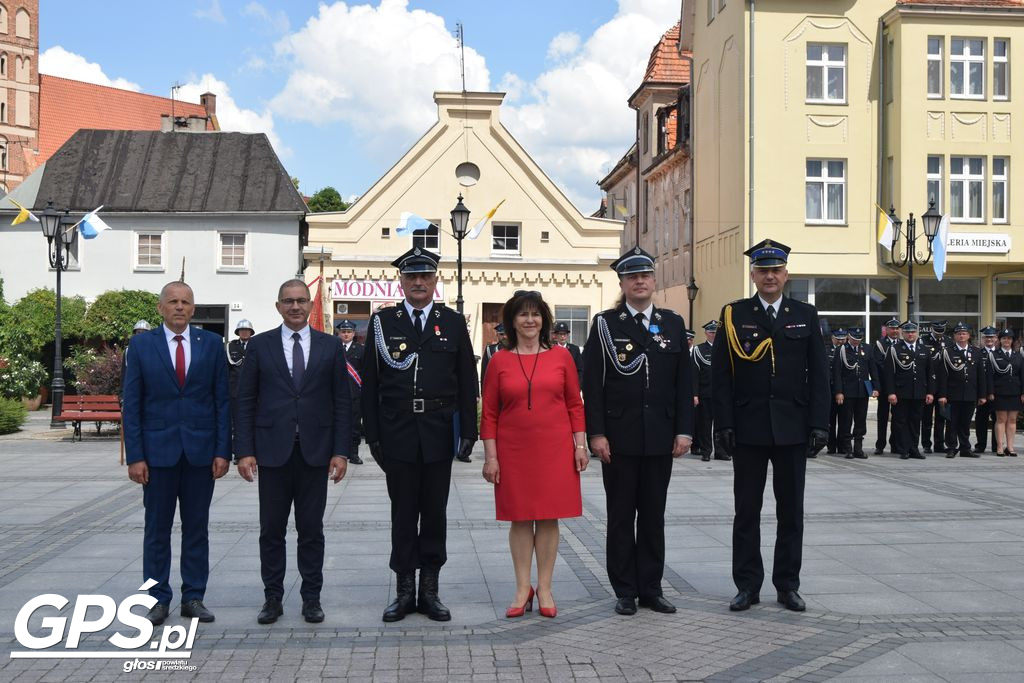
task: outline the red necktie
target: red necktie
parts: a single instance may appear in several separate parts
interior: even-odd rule
[[[183,335],[176,335],[173,339],[177,342],[177,346],[175,358],[175,369],[179,386],[183,387],[185,383],[185,377],[186,373],[185,364],[185,354],[183,344]]]

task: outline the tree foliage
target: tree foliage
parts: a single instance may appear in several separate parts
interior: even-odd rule
[[[42,352],[45,346],[54,340],[56,315],[56,298],[54,290],[43,288],[30,291],[21,299],[0,315],[0,349],[8,353],[21,353],[42,361]],[[64,338],[82,338],[86,306],[85,298],[79,296],[62,298],[62,334]]]
[[[310,199],[307,204],[311,212],[343,211],[347,209],[350,205],[343,200],[337,190],[331,186],[327,186],[316,192]]]
[[[91,340],[120,341],[129,337],[136,322],[144,319],[154,326],[161,320],[157,310],[158,295],[145,290],[110,290],[98,296],[86,312],[83,330],[83,336]]]

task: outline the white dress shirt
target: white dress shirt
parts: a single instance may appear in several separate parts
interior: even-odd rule
[[[295,331],[282,324],[280,328],[281,330],[283,350],[289,373],[293,372],[292,364],[293,358],[293,347],[295,343],[292,337]],[[298,331],[300,338],[299,343],[303,354],[304,368],[308,368],[311,335],[308,323],[305,327]]]
[[[177,334],[164,325],[163,327],[169,350],[172,368],[175,368],[176,358],[178,343],[174,338]],[[191,360],[190,337],[190,326],[186,326],[186,328],[181,334],[182,338],[182,345],[184,349],[185,361],[185,371],[187,375]]]
[[[630,316],[635,319],[637,313],[643,313],[644,317],[643,322],[645,328],[649,329],[651,321],[651,317],[653,312],[653,304],[648,305],[648,307],[642,311],[640,311],[634,308],[628,303],[625,304]]]
[[[767,303],[759,294],[758,297],[762,305],[765,309],[766,313],[768,308],[774,308],[775,317],[777,319],[780,311],[781,297],[771,304]]]
[[[423,329],[427,330],[427,319],[432,309],[433,304],[431,301],[427,306],[418,310],[422,310],[422,319]],[[408,300],[404,300],[404,304],[405,308],[415,328],[416,318],[414,312],[416,308],[410,304]]]

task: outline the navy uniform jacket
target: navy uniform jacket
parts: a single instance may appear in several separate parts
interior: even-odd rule
[[[836,355],[839,347],[829,341],[826,350],[827,370],[828,368],[827,377],[829,392],[829,401],[833,400],[835,394],[833,381],[834,379],[834,367]]]
[[[750,445],[794,445],[807,443],[812,429],[827,431],[829,422],[829,396],[828,361],[819,325],[818,314],[814,306],[785,297],[781,299],[779,314],[772,326],[757,294],[750,298],[732,302],[732,321],[741,353],[750,354],[765,339],[772,339],[773,351],[757,362],[739,358],[731,347],[725,308],[719,319],[727,323],[713,346],[712,367],[714,418],[717,430],[734,429],[736,443]]]
[[[454,415],[459,413],[460,438],[475,440],[478,434],[476,414],[477,378],[474,355],[465,320],[461,314],[435,302],[425,322],[422,336],[418,335],[403,302],[382,310],[371,317],[361,372],[363,382],[361,400],[366,443],[379,442],[386,458],[404,462],[417,463],[422,452],[422,462],[438,462],[455,457]],[[424,412],[414,412],[414,400],[424,400]],[[418,357],[404,369],[396,369],[392,364],[405,365],[414,352]],[[378,320],[381,333],[379,339],[377,332]]]
[[[595,316],[583,353],[584,369],[584,406],[588,436],[604,436],[609,440],[612,454],[640,456],[671,454],[676,435],[694,435],[692,383],[692,367],[688,353],[685,325],[681,316],[667,309],[653,308],[651,324],[659,327],[657,334],[650,332],[631,318],[623,304]],[[606,323],[611,338],[612,350],[606,349],[601,338],[601,319]],[[642,357],[647,359],[638,364],[636,372],[629,375],[619,372],[618,366],[628,366]],[[614,353],[614,361],[607,356]]]
[[[365,346],[354,339],[349,348],[345,351],[345,355],[348,362],[352,364],[355,369],[359,369],[365,350]],[[343,341],[341,346],[344,346]]]
[[[227,357],[229,368],[229,378],[230,396],[234,399],[237,395],[237,390],[238,382],[245,357],[247,348],[247,342],[243,343],[241,339],[234,339],[227,345]]]
[[[866,398],[870,396],[864,381],[870,381],[874,386],[879,383],[874,371],[874,365],[864,344],[860,344],[855,348],[848,343],[836,349],[833,361],[832,395],[843,394],[845,398]]]
[[[882,383],[884,374],[884,365],[888,360],[889,349],[893,346],[894,341],[884,336],[871,344],[868,351],[872,366],[873,377],[878,381]],[[882,387],[877,385],[877,387],[881,391]],[[902,340],[896,340],[897,343]],[[920,346],[920,339],[918,343]]]
[[[994,372],[987,348],[983,344],[975,347],[977,349],[982,360],[983,368],[983,373],[985,380],[985,390],[986,398],[991,395],[994,395]]]
[[[481,388],[483,383],[487,367],[490,360],[497,351],[502,347],[500,343],[496,342],[486,346],[483,354],[481,360],[480,380]]]
[[[711,358],[712,356],[713,344],[706,341],[694,347],[692,355],[696,372],[696,389],[695,394],[700,398],[701,404],[710,409],[710,404],[712,396]]]
[[[927,394],[934,395],[936,390],[936,377],[932,369],[933,365],[931,348],[918,341],[913,353],[909,344],[901,340],[891,344],[889,352],[882,362],[882,370],[883,388],[879,400],[887,400],[888,395],[895,394],[899,400],[924,400]]]
[[[992,352],[993,378],[993,394],[997,396],[1024,396],[1024,358],[1018,353],[1006,352],[999,348]]]
[[[583,368],[582,353],[580,347],[571,343],[567,343],[565,347],[570,354],[573,360],[577,370],[579,384],[582,388],[583,374]]]
[[[299,435],[303,459],[311,466],[327,466],[332,456],[349,456],[351,452],[351,396],[343,348],[339,338],[310,329],[310,345],[301,386],[296,390],[286,361],[281,325],[251,337],[239,381],[235,418],[234,449],[237,457],[255,456],[260,466],[277,467],[287,464],[294,446],[295,434]]]
[[[936,371],[938,382],[938,395],[951,401],[974,401],[987,397],[989,382],[985,372],[985,364],[982,358],[983,352],[970,344],[962,352],[954,342],[940,352]]]

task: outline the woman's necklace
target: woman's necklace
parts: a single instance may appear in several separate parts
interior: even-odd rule
[[[516,355],[523,375],[527,382],[528,392],[528,409],[532,411],[532,380],[536,371],[540,353],[540,349],[534,356],[534,363],[530,374],[527,375],[525,368],[521,359],[521,355],[518,348],[516,348]]]

